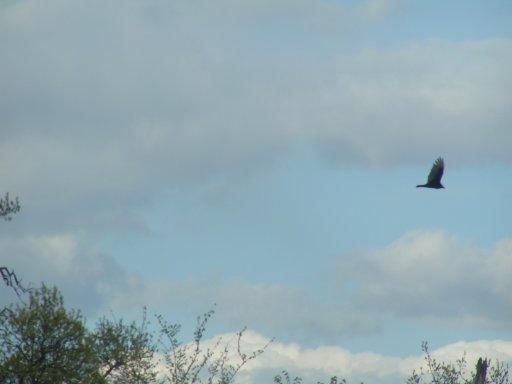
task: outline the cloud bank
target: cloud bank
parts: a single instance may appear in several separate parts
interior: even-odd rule
[[[201,313],[215,303],[219,305],[218,315],[226,327],[239,327],[244,324],[265,334],[280,335],[288,339],[319,343],[338,340],[343,336],[376,334],[391,321],[402,319],[427,324],[435,324],[470,329],[475,326],[492,331],[511,331],[512,325],[509,272],[511,268],[512,239],[499,240],[491,249],[482,249],[467,241],[440,231],[415,231],[407,234],[382,249],[356,252],[339,258],[321,291],[311,291],[306,288],[282,284],[273,285],[236,280],[227,280],[215,275],[199,279],[146,281],[136,273],[128,271],[112,258],[82,244],[83,240],[71,236],[2,238],[0,242],[0,256],[4,264],[12,267],[25,282],[57,284],[71,304],[93,315],[110,311],[120,312],[145,306],[169,313],[180,310],[191,316]],[[319,266],[319,271],[327,266]]]
[[[284,343],[276,341],[269,344],[264,353],[248,364],[241,370],[238,378],[240,382],[253,383],[272,382],[274,376],[285,370],[290,374],[291,378],[297,376],[302,378],[304,382],[328,382],[332,376],[336,376],[340,379],[344,378],[350,383],[360,382],[371,383],[394,384],[405,381],[414,371],[425,370],[427,366],[423,355],[415,355],[402,358],[373,353],[353,353],[343,348],[336,346],[324,346],[309,349],[301,347],[294,343]],[[467,374],[474,370],[474,366],[479,357],[484,356],[491,359],[492,364],[499,362],[507,364],[512,362],[512,342],[500,340],[484,341],[466,342],[462,341],[444,346],[430,351],[431,356],[440,362],[455,363],[458,359],[465,357],[467,364]],[[246,331],[242,337],[241,349],[244,354],[260,349],[268,343],[269,339],[253,331]],[[236,346],[236,334],[223,334],[205,341],[203,346],[213,348],[219,337],[222,338],[222,342],[232,347]],[[232,362],[237,363],[237,357],[233,350],[230,356]]]
[[[408,233],[383,249],[359,253],[348,261],[342,258],[339,263],[340,281],[352,281],[357,279],[358,291],[352,299],[354,305],[359,308],[370,307],[376,310],[419,320],[450,322],[458,326],[475,326],[498,329],[512,329],[512,301],[509,293],[512,287],[508,276],[511,269],[512,240],[508,239],[499,240],[490,250],[482,249],[466,240],[455,237],[441,231],[432,232],[416,231]]]
[[[306,147],[314,150],[320,157],[337,166],[356,164],[372,166],[393,165],[429,159],[433,153],[450,153],[453,163],[484,160],[511,164],[512,158],[507,144],[512,140],[508,124],[512,117],[508,103],[512,96],[512,83],[508,75],[512,54],[512,41],[505,39],[446,42],[423,40],[378,48],[363,41],[353,47],[356,29],[392,15],[401,7],[401,2],[369,2],[359,8],[324,2],[268,2],[172,3],[160,1],[112,3],[50,0],[43,7],[36,1],[4,2],[0,7],[0,33],[4,54],[0,81],[4,90],[0,96],[1,131],[0,162],[17,165],[15,172],[5,167],[0,170],[0,178],[44,217],[51,211],[57,220],[80,202],[90,208],[84,215],[90,226],[106,223],[100,212],[110,211],[109,217],[119,215],[119,206],[144,206],[167,191],[216,181],[232,185]]]

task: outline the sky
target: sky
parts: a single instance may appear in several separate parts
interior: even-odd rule
[[[68,306],[80,309],[91,322],[103,315],[139,319],[144,308],[183,325],[183,340],[191,337],[196,317],[216,305],[208,333],[210,339],[246,328],[246,347],[258,348],[274,337],[267,351],[241,373],[240,383],[269,383],[283,368],[314,383],[334,375],[358,382],[402,383],[422,362],[421,341],[428,341],[434,355],[451,362],[466,353],[471,367],[479,355],[512,363],[512,76],[512,2],[504,1],[306,0],[185,1],[169,0],[0,0],[0,193],[19,197],[23,209],[0,231],[0,264],[11,268],[31,287],[43,282],[59,287]],[[419,189],[438,155],[445,159],[444,190]],[[0,289],[1,305],[18,300],[11,291]]]

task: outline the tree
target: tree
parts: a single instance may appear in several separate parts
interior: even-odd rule
[[[155,347],[151,342],[151,336],[146,329],[145,313],[141,327],[133,323],[127,325],[122,321],[113,321],[103,318],[99,320],[94,331],[90,332],[85,326],[85,319],[78,310],[65,310],[62,296],[56,287],[50,288],[43,284],[41,288],[30,291],[29,303],[18,303],[15,307],[11,305],[0,318],[0,383],[15,383],[22,384],[26,383],[49,384],[64,383],[69,384],[75,383],[116,384],[124,383],[143,384],[153,382],[156,376],[153,360]]]
[[[43,284],[41,288],[31,291],[28,304],[19,303],[0,317],[0,382],[8,384],[13,383],[33,383],[44,384],[67,383],[102,383],[98,376],[98,364],[93,354],[92,339],[88,336],[82,315],[76,310],[67,311],[63,305],[63,299],[57,288],[49,288]]]
[[[185,345],[177,338],[181,328],[179,324],[169,324],[160,316],[156,316],[161,327],[160,336],[160,343],[163,349],[164,361],[168,374],[164,379],[164,383],[175,384],[197,384],[201,383],[216,384],[229,384],[234,382],[236,376],[242,367],[255,358],[262,354],[272,340],[260,349],[247,353],[242,352],[241,343],[245,328],[237,333],[236,362],[230,359],[230,348],[229,343],[221,347],[222,340],[220,337],[212,348],[203,348],[203,341],[207,323],[214,313],[213,309],[198,317],[193,342]]]
[[[28,304],[20,301],[15,306],[11,305],[0,318],[0,384],[71,384],[75,383],[92,384],[146,384],[158,382],[162,384],[226,384],[233,383],[236,375],[244,365],[261,354],[266,347],[249,353],[242,352],[241,342],[245,328],[237,334],[236,354],[228,343],[221,348],[221,339],[212,347],[203,348],[207,322],[213,314],[213,309],[199,318],[192,343],[183,343],[178,340],[180,325],[167,323],[161,316],[157,316],[160,327],[159,351],[153,340],[153,334],[149,332],[145,310],[141,325],[102,318],[97,323],[93,331],[87,331],[84,318],[79,311],[65,309],[62,296],[56,287],[50,288],[43,284],[41,288],[30,290]],[[155,354],[161,352],[168,371],[168,376],[157,379],[156,361]]]
[[[95,353],[99,361],[101,368],[101,376],[110,383],[119,383],[144,384],[154,381],[156,377],[154,358],[156,347],[152,342],[152,336],[147,330],[146,311],[144,310],[143,322],[139,326],[134,322],[126,326],[122,320],[117,321],[113,321],[103,317],[98,322],[93,336],[94,340]]]

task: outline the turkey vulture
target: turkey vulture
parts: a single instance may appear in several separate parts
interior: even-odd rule
[[[417,185],[417,187],[422,187],[438,189],[445,187],[441,183],[441,179],[443,174],[444,168],[444,163],[443,158],[439,157],[435,161],[429,174],[427,183],[422,185]]]

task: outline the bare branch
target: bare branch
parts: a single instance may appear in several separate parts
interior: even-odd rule
[[[32,288],[26,288],[22,285],[21,280],[20,281],[14,271],[10,271],[7,267],[0,267],[0,274],[4,282],[7,286],[12,288],[18,296],[19,298],[20,294],[21,293],[19,292],[24,293],[28,292],[32,290]]]
[[[10,215],[14,213],[19,212],[21,208],[18,197],[15,198],[15,200],[11,200],[9,196],[9,193],[6,193],[4,198],[0,198],[0,217],[4,217],[5,220],[11,220],[11,216]]]

